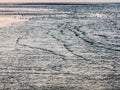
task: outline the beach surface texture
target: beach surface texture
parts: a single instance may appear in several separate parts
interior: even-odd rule
[[[105,4],[101,3],[98,4],[92,4],[66,5],[60,4],[62,5],[52,5],[30,4],[24,4],[4,5],[0,5],[0,90],[120,90],[120,3],[107,3]]]

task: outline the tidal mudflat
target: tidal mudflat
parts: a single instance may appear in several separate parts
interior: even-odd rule
[[[26,4],[4,5],[0,5],[0,66],[0,90],[120,90],[120,3],[109,3],[105,4],[91,4],[69,5],[44,5],[36,4],[38,5]]]

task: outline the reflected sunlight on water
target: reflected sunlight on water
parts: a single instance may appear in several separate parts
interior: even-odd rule
[[[14,16],[0,16],[0,27],[10,26],[12,23],[16,23],[21,22],[26,20],[22,19],[21,19],[17,17],[16,19]]]

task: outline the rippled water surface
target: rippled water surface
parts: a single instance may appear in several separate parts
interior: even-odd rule
[[[11,22],[10,26],[6,25],[0,27],[0,89],[3,90],[119,90],[120,88],[120,4],[93,4],[71,5],[0,5],[0,18],[5,22],[12,20],[19,20],[22,22]],[[2,19],[6,16],[13,19]],[[0,22],[0,25],[3,25],[5,23]]]

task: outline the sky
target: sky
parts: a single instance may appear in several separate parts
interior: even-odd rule
[[[120,0],[0,0],[0,3],[9,2],[120,2]]]

